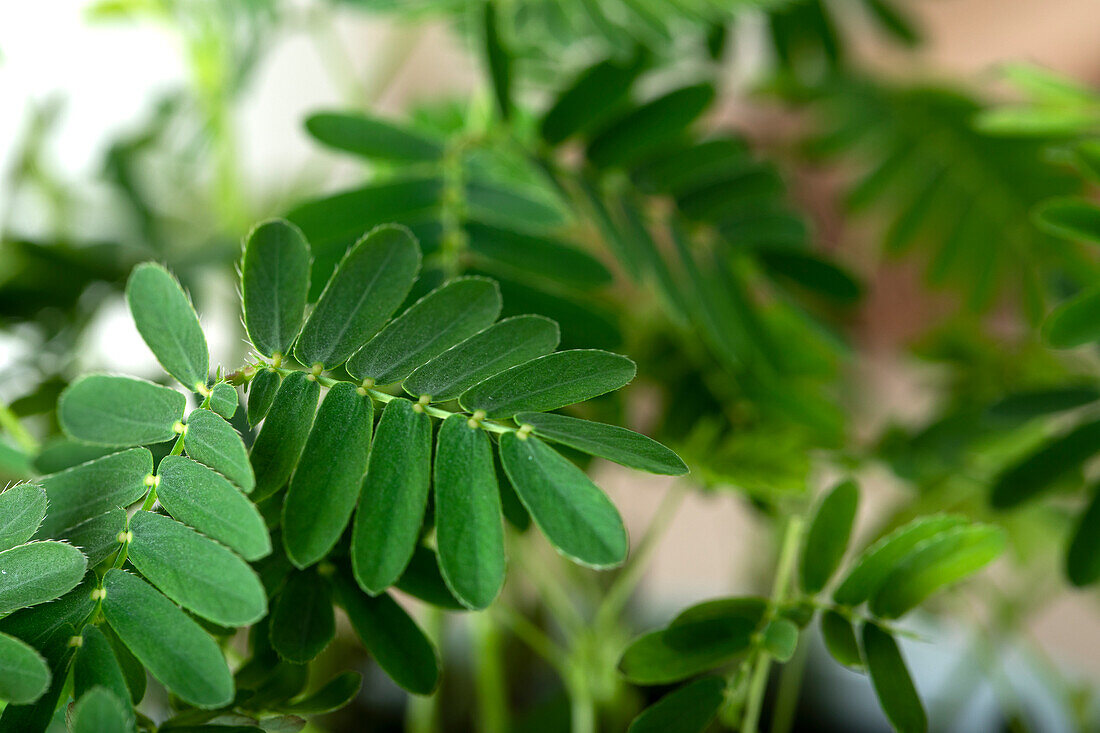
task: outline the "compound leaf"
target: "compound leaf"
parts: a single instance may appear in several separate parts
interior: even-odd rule
[[[77,548],[61,542],[39,541],[18,546],[0,553],[0,576],[4,577],[0,588],[0,617],[13,611],[53,600],[73,589],[83,577],[87,566],[86,558]]]
[[[600,350],[572,350],[549,354],[490,377],[463,393],[460,398],[461,405],[469,411],[483,410],[489,418],[506,418],[525,411],[544,412],[589,399],[620,388],[632,380],[637,370],[634,362],[623,356]]]
[[[617,509],[602,491],[575,465],[534,436],[519,438],[516,433],[509,432],[500,437],[500,453],[504,469],[518,496],[550,543],[562,554],[578,563],[596,568],[615,567],[625,559],[628,547],[627,535]]]
[[[126,646],[165,687],[191,705],[203,708],[215,708],[230,704],[234,694],[233,678],[217,643],[194,621],[170,601],[140,578],[118,569],[111,569],[105,574],[103,587],[106,593],[102,608],[107,621]]]
[[[139,511],[131,518],[130,527],[133,537],[129,550],[129,559],[145,578],[170,598],[194,613],[218,624],[235,627],[250,624],[262,618],[267,612],[267,598],[258,576],[242,559],[228,549],[170,518],[147,511]]]
[[[369,379],[378,384],[389,384],[402,380],[417,367],[492,324],[501,311],[501,299],[498,287],[493,281],[482,278],[461,278],[450,282],[426,295],[385,327],[348,361],[347,371],[357,379]]]
[[[351,548],[352,567],[358,584],[368,593],[377,594],[398,580],[413,555],[425,511],[430,483],[432,426],[430,418],[405,399],[394,399],[385,407],[376,432],[355,519]]]
[[[556,323],[549,319],[534,315],[522,315],[503,320],[470,337],[416,368],[404,381],[403,388],[416,398],[426,394],[434,402],[442,402],[456,398],[472,386],[495,374],[554,351],[559,342],[560,332]]]
[[[22,484],[10,488],[0,493],[0,552],[9,549],[25,542],[34,536],[46,514],[48,501],[45,490],[33,484]]]
[[[360,493],[370,448],[374,411],[372,399],[352,383],[342,382],[329,389],[319,408],[299,464],[290,482],[282,513],[283,542],[288,556],[295,566],[304,568],[323,558],[334,546],[348,524]]]
[[[294,372],[284,379],[279,387],[264,423],[251,449],[250,457],[256,480],[254,501],[259,501],[270,496],[283,487],[289,479],[300,456],[305,443],[314,417],[320,390],[319,384],[303,372]]]
[[[172,389],[143,380],[126,377],[102,375],[80,377],[62,392],[58,405],[58,417],[62,427],[69,436],[77,440],[97,445],[125,447],[163,442],[176,436],[174,426],[182,420],[186,404],[184,395]]]
[[[521,412],[514,416],[516,423],[530,425],[538,436],[583,452],[617,462],[623,465],[657,474],[680,475],[687,473],[688,468],[674,452],[661,444],[643,435],[621,427],[551,413]]]
[[[810,594],[819,592],[826,584],[837,568],[846,550],[854,521],[859,499],[858,488],[853,481],[845,481],[836,486],[822,501],[809,528],[802,552],[800,567],[800,578],[803,589]]]
[[[206,340],[193,306],[176,279],[163,267],[154,263],[143,263],[134,268],[126,287],[126,298],[137,329],[164,369],[188,389],[198,391],[205,387],[209,371],[209,358]]]
[[[188,417],[184,437],[184,448],[190,457],[222,474],[246,493],[251,492],[255,487],[255,478],[246,448],[240,435],[224,418],[209,410],[198,409],[191,412]]]
[[[440,570],[448,587],[463,604],[472,609],[487,608],[501,591],[505,577],[505,552],[500,499],[490,441],[485,432],[461,415],[452,415],[445,420],[439,430],[434,469],[435,521]]]
[[[270,357],[276,354],[285,355],[289,352],[301,328],[310,285],[311,255],[309,245],[300,229],[289,222],[277,219],[264,222],[256,226],[247,236],[241,263],[241,290],[244,321],[249,340],[262,355]]]
[[[0,699],[12,704],[20,705],[32,703],[44,694],[49,687],[51,679],[51,672],[46,662],[36,650],[19,639],[0,633]]]
[[[924,733],[928,726],[927,717],[895,640],[889,633],[873,623],[867,623],[862,627],[863,647],[867,665],[876,694],[887,717],[898,733]]]
[[[631,722],[627,733],[702,733],[714,718],[725,699],[726,682],[722,677],[711,676],[698,679],[664,696],[656,703],[648,707]]]

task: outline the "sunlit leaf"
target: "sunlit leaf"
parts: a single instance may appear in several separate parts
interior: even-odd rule
[[[174,277],[163,267],[154,263],[144,263],[134,268],[127,283],[126,292],[127,301],[139,333],[166,371],[190,390],[205,388],[209,370],[209,360],[206,340],[191,302]]]

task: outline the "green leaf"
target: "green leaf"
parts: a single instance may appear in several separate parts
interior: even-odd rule
[[[45,643],[62,628],[83,623],[94,610],[96,603],[91,594],[95,586],[93,580],[87,580],[55,601],[33,607],[22,609],[0,619],[0,632],[13,636],[46,652]]]
[[[826,647],[832,657],[842,665],[855,669],[860,669],[864,666],[858,643],[852,623],[844,616],[834,610],[827,610],[822,614],[820,621],[822,636]]]
[[[648,707],[632,721],[628,729],[628,733],[702,733],[711,723],[725,699],[726,683],[723,678],[711,676],[702,678],[685,685],[661,698],[658,702]]]
[[[143,700],[147,686],[147,674],[145,668],[119,638],[114,630],[109,625],[105,624],[100,628],[111,646],[122,671],[127,687],[130,692],[130,699],[134,706]]]
[[[188,458],[180,456],[168,456],[158,465],[158,501],[171,516],[230,548],[249,561],[256,561],[270,554],[272,547],[266,524],[256,506],[220,474]]]
[[[105,576],[103,586],[106,593],[102,607],[106,620],[127,647],[163,685],[186,702],[197,707],[212,708],[228,705],[233,700],[234,688],[232,676],[217,644],[200,626],[170,601],[142,580],[119,569],[109,569]]]
[[[241,558],[223,546],[168,517],[147,511],[139,511],[131,518],[130,527],[133,537],[129,550],[129,559],[145,578],[171,599],[200,616],[221,625],[234,627],[247,625],[261,619],[267,613],[267,598],[258,576]]]
[[[904,614],[941,589],[962,579],[978,570],[1000,555],[1005,545],[1005,534],[1000,528],[987,525],[970,525],[945,531],[922,543],[891,572],[870,602],[870,609],[875,615],[885,618],[895,618]]]
[[[254,427],[266,416],[274,400],[282,380],[280,374],[274,370],[261,368],[249,383],[247,399],[247,416],[249,424]]]
[[[605,60],[588,68],[566,89],[559,96],[540,122],[540,132],[544,140],[551,145],[556,145],[577,133],[592,129],[606,119],[628,95],[634,81],[643,69],[643,65],[636,61],[628,65],[612,60]]]
[[[790,660],[796,651],[799,639],[799,629],[796,624],[786,618],[775,618],[765,628],[763,632],[763,645],[767,652],[779,662],[784,663]]]
[[[46,514],[48,501],[46,492],[40,487],[29,483],[12,487],[0,493],[0,552],[9,549],[25,542],[34,536]]]
[[[71,723],[71,733],[127,733],[132,730],[128,705],[124,706],[122,701],[104,687],[94,687],[82,696],[73,707]]]
[[[987,414],[990,418],[1003,423],[1018,424],[1037,417],[1073,409],[1100,400],[1100,389],[1086,385],[1067,385],[1067,386],[1027,390],[1010,394],[988,407]]]
[[[311,365],[318,363],[329,369],[341,365],[380,329],[405,299],[420,267],[420,250],[414,237],[407,228],[396,225],[378,226],[361,238],[346,254],[329,280],[314,309],[309,315],[295,348],[295,356],[302,364]]]
[[[303,664],[318,656],[332,640],[335,634],[335,621],[329,584],[314,571],[292,571],[284,587],[275,601],[270,622],[270,641],[279,656],[292,663]]]
[[[402,574],[414,552],[425,511],[430,483],[432,426],[430,418],[407,400],[395,399],[386,405],[378,425],[356,514],[351,547],[352,564],[357,582],[367,592],[376,595],[397,581]]]
[[[1100,243],[1100,207],[1088,200],[1075,198],[1056,198],[1044,202],[1037,207],[1034,213],[1034,219],[1038,228],[1050,234],[1070,240],[1094,243]]]
[[[435,162],[442,159],[444,150],[441,144],[421,134],[380,119],[356,113],[325,112],[312,115],[306,119],[305,125],[310,135],[322,143],[332,148],[349,152],[369,159],[388,160],[404,162]]]
[[[163,442],[176,437],[174,426],[182,420],[186,406],[184,395],[172,389],[134,378],[102,375],[80,377],[62,392],[58,405],[58,418],[65,433],[76,440],[97,445],[125,447]]]
[[[404,609],[388,593],[373,597],[364,594],[346,577],[340,574],[337,578],[337,589],[340,601],[353,628],[370,654],[391,679],[404,689],[417,695],[428,695],[434,691],[439,681],[439,658],[434,646]]]
[[[618,668],[630,682],[645,685],[667,684],[730,663],[751,648],[753,638],[767,608],[766,602],[756,598],[733,598],[707,602],[685,610],[667,628],[645,634],[631,643],[624,652]]]
[[[240,435],[226,420],[215,413],[204,409],[195,409],[188,417],[184,434],[184,447],[189,457],[209,467],[222,474],[246,493],[251,492],[255,486],[255,478],[246,448]]]
[[[465,227],[470,250],[488,261],[486,267],[503,266],[503,275],[517,273],[541,279],[545,278],[579,288],[593,288],[610,283],[613,279],[610,271],[598,260],[583,250],[553,238],[518,232],[477,222],[467,222]]]
[[[714,98],[715,90],[712,85],[705,83],[681,88],[653,100],[610,122],[592,139],[587,149],[587,157],[596,166],[602,168],[627,165],[638,162],[658,151],[676,139],[691,122],[704,112]]]
[[[34,703],[27,705],[8,704],[0,716],[0,731],[7,733],[22,733],[26,731],[46,731],[53,718],[62,694],[66,687],[67,674],[52,674],[49,686],[44,694]],[[61,625],[39,648],[50,670],[66,670],[75,650],[68,644],[75,631],[71,624]]]
[[[126,298],[137,329],[159,362],[169,374],[190,390],[199,391],[206,386],[209,369],[209,360],[206,340],[193,306],[176,279],[163,266],[153,263],[143,263],[134,268],[126,285]]]
[[[809,290],[839,303],[850,304],[859,300],[863,292],[862,284],[849,273],[833,262],[812,253],[792,251],[768,251],[758,254],[761,264],[773,275],[787,279]]]
[[[236,412],[239,404],[239,396],[235,387],[225,382],[217,382],[212,388],[210,398],[210,409],[227,420],[231,419]]]
[[[806,593],[813,594],[822,590],[838,567],[844,555],[851,534],[859,499],[859,490],[853,481],[845,481],[836,486],[822,501],[809,528],[802,550],[800,569],[800,582]]]
[[[546,194],[544,190],[510,184],[506,185],[475,177],[466,183],[464,191],[467,219],[505,227],[511,230],[518,230],[539,232],[558,227],[566,222],[566,215],[557,201]]]
[[[657,474],[672,475],[681,475],[688,472],[688,468],[674,452],[652,439],[624,428],[551,413],[521,412],[514,416],[515,422],[532,426],[534,434],[577,450],[614,461],[623,465]]]
[[[928,727],[926,714],[894,638],[889,633],[873,623],[867,623],[862,627],[863,646],[868,669],[877,697],[888,719],[898,733],[923,733]]]
[[[1087,507],[1082,513],[1073,532],[1066,557],[1066,574],[1072,584],[1079,587],[1090,585],[1100,579],[1100,491],[1095,489]]]
[[[318,383],[304,372],[296,372],[287,376],[280,385],[264,424],[252,446],[250,457],[256,480],[256,487],[253,500],[257,502],[270,496],[283,487],[289,479],[304,447],[317,405],[320,388]]]
[[[374,411],[372,399],[352,383],[341,382],[330,389],[322,402],[311,430],[301,459],[289,486],[282,512],[283,543],[289,558],[299,568],[307,567],[326,556],[343,533],[353,512],[360,493],[370,448]]]
[[[113,553],[119,548],[119,534],[126,530],[126,510],[116,507],[96,516],[84,521],[67,530],[64,534],[64,539],[81,550],[87,559],[89,567],[93,567]]]
[[[53,600],[73,589],[81,581],[86,569],[86,559],[75,547],[61,542],[41,541],[21,545],[0,553],[0,576],[5,580],[0,586],[0,617],[13,611]]]
[[[1058,479],[1080,468],[1084,462],[1100,451],[1100,419],[1079,425],[1069,432],[1056,437],[1003,471],[994,481],[991,496],[991,504],[998,509],[1013,508],[1033,498],[1049,487]]]
[[[129,703],[132,698],[124,673],[110,642],[103,632],[96,625],[87,625],[81,635],[81,643],[77,651],[73,667],[73,696],[78,699],[96,686],[107,690],[120,700]],[[126,718],[132,728],[132,712],[128,705],[125,712]]]
[[[152,454],[146,448],[133,448],[90,461],[38,479],[38,484],[45,490],[49,503],[49,509],[38,533],[39,537],[62,537],[69,530],[81,523],[116,507],[126,507],[138,500],[148,492],[147,478],[153,471]]]
[[[494,282],[481,278],[462,278],[452,281],[426,295],[385,327],[349,359],[347,371],[358,379],[370,379],[376,384],[390,384],[404,379],[414,369],[492,324],[502,309],[499,290]]]
[[[445,420],[439,430],[434,468],[435,524],[440,569],[448,587],[463,604],[472,609],[483,609],[490,605],[503,587],[505,575],[505,552],[500,500],[490,441],[485,432],[461,415],[452,415]]]
[[[487,64],[497,107],[503,119],[508,119],[511,115],[512,58],[501,42],[495,3],[491,0],[487,0],[484,4],[483,16],[484,40]]]
[[[525,411],[544,412],[589,399],[620,388],[632,380],[636,372],[636,364],[626,357],[599,350],[572,350],[549,354],[512,368],[487,379],[464,392],[460,398],[461,406],[469,411],[483,410],[489,418],[506,418]]]
[[[495,374],[554,351],[558,343],[560,334],[556,323],[540,316],[524,315],[506,319],[468,338],[415,369],[403,383],[404,390],[415,397],[428,395],[433,402],[443,402],[456,398],[469,388]]]
[[[36,650],[18,639],[4,634],[0,634],[0,699],[16,705],[31,704],[44,694],[49,687],[51,679],[51,672],[46,662]]]
[[[302,715],[320,715],[338,710],[344,707],[354,700],[362,686],[362,675],[357,672],[342,672],[313,693],[297,701],[288,704],[280,708],[281,712]]]
[[[418,545],[405,571],[395,585],[401,591],[432,605],[451,610],[466,610],[465,606],[454,596],[444,580],[441,573],[436,552],[423,545]]]
[[[1063,302],[1053,309],[1043,322],[1041,333],[1044,341],[1048,346],[1058,349],[1069,349],[1100,340],[1100,287],[1092,287]]]
[[[835,602],[842,605],[855,606],[877,594],[887,577],[913,550],[929,539],[943,532],[962,526],[966,522],[962,517],[940,515],[915,519],[874,543],[861,554],[855,565],[834,593],[833,598]]]
[[[499,448],[503,466],[520,499],[540,529],[557,550],[575,562],[595,568],[613,567],[624,561],[628,548],[627,535],[620,516],[613,503],[577,466],[535,437],[519,438],[514,432],[501,435]]]
[[[249,340],[263,356],[287,355],[301,328],[310,286],[311,255],[309,245],[300,229],[289,221],[275,219],[264,222],[256,226],[246,238],[241,265],[241,290],[244,321]]]

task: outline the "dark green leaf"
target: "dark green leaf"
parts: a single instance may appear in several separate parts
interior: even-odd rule
[[[423,545],[418,545],[404,573],[394,586],[401,591],[432,605],[451,610],[465,610],[465,606],[455,598],[443,578],[439,566],[436,552]]]
[[[69,436],[77,440],[98,445],[125,447],[163,442],[176,436],[174,426],[182,420],[186,404],[184,395],[172,389],[134,378],[100,375],[80,377],[62,392],[58,405],[58,417],[62,427]]]
[[[433,402],[447,401],[455,398],[474,385],[491,376],[540,356],[553,352],[559,342],[559,330],[556,323],[540,316],[526,315],[506,319],[468,338],[415,369],[403,383],[404,389],[416,398],[427,394]]]
[[[784,663],[790,660],[796,651],[799,639],[799,627],[789,620],[784,618],[775,618],[765,628],[763,632],[763,646],[769,654],[780,662]]]
[[[306,119],[306,128],[313,137],[329,147],[350,152],[365,158],[406,162],[433,162],[441,160],[444,152],[441,144],[407,128],[396,126],[390,122],[356,113],[325,112],[312,115]]]
[[[358,504],[351,547],[351,556],[356,580],[367,593],[377,594],[397,581],[408,564],[416,545],[426,506],[430,482],[432,425],[430,418],[406,399],[394,399],[384,408],[372,447],[366,477]]]
[[[225,626],[243,626],[261,619],[267,612],[267,598],[258,576],[248,565],[230,550],[168,517],[140,510],[131,518],[130,527],[133,537],[129,551],[129,559],[145,578],[171,599],[200,616]]]
[[[582,288],[597,287],[611,282],[613,276],[600,261],[581,249],[552,238],[513,231],[477,222],[467,222],[466,228],[470,250],[488,260],[486,267],[504,266],[504,274],[516,272],[541,279],[546,278],[569,285]]]
[[[416,694],[427,695],[434,691],[439,681],[439,660],[435,648],[414,621],[388,594],[372,597],[364,594],[348,579],[341,575],[336,579],[340,601],[352,626],[368,651],[383,670],[402,688]]]
[[[626,357],[599,350],[572,350],[550,354],[515,367],[487,379],[464,392],[459,399],[462,406],[469,411],[483,410],[489,418],[508,418],[519,412],[544,412],[589,399],[620,388],[632,380],[636,372],[636,364]]]
[[[760,599],[748,599],[736,598],[704,603],[688,609],[674,620],[667,628],[643,635],[630,644],[620,660],[619,668],[629,681],[644,685],[664,684],[677,681],[731,662],[751,648],[753,637],[768,605]]]
[[[1046,344],[1057,349],[1071,349],[1100,339],[1100,287],[1093,287],[1085,290],[1054,308],[1043,323],[1041,333]]]
[[[904,614],[939,590],[972,574],[1000,555],[1005,545],[1005,534],[1000,528],[986,525],[970,525],[956,528],[943,532],[924,542],[905,558],[887,577],[869,604],[872,613],[885,618],[895,618]]]
[[[51,679],[51,672],[46,662],[36,650],[18,639],[0,633],[0,699],[12,704],[20,705],[32,703],[44,694],[49,687]]]
[[[83,623],[93,611],[96,604],[91,595],[95,586],[92,580],[86,580],[57,600],[30,608],[25,608],[0,619],[0,632],[13,636],[37,648],[45,650],[44,644],[61,629]]]
[[[87,625],[81,635],[81,643],[76,654],[73,670],[73,696],[79,698],[96,686],[106,689],[121,701],[131,702],[131,695],[124,673],[110,642],[101,630],[96,625]],[[132,721],[132,713],[128,704],[125,709],[127,722]]]
[[[1100,491],[1095,489],[1086,509],[1081,514],[1071,539],[1066,558],[1066,575],[1075,586],[1083,587],[1100,579]]]
[[[227,420],[231,419],[236,412],[239,404],[239,396],[235,387],[225,382],[218,382],[212,387],[210,398],[210,409]]]
[[[802,550],[800,577],[802,587],[809,594],[817,593],[823,589],[839,565],[847,547],[859,500],[859,490],[853,481],[845,481],[834,488],[822,501],[809,528]]]
[[[496,8],[493,0],[486,0],[483,13],[484,40],[487,64],[497,107],[502,118],[507,119],[511,116],[511,93],[512,79],[511,66],[512,60],[508,51],[504,48],[500,36]]]
[[[49,502],[49,509],[38,533],[39,537],[61,537],[69,530],[81,523],[114,508],[128,506],[146,494],[149,488],[145,480],[153,472],[152,454],[146,448],[133,448],[90,461],[39,479],[38,483],[46,492]]]
[[[414,369],[492,324],[501,311],[501,300],[499,290],[494,282],[480,278],[462,278],[452,281],[426,295],[385,327],[349,359],[347,371],[359,380],[370,379],[376,384],[390,384],[404,379]]]
[[[468,218],[491,225],[497,225],[512,230],[540,232],[560,226],[567,220],[560,206],[540,189],[533,189],[512,184],[504,185],[476,178],[467,182],[464,191]]]
[[[1070,410],[1100,400],[1100,392],[1097,388],[1085,385],[1029,390],[1010,394],[989,407],[987,415],[995,420],[1007,423],[1020,423],[1040,416]]]
[[[554,547],[573,561],[595,568],[615,567],[625,559],[628,548],[626,532],[615,506],[599,488],[574,464],[532,435],[522,439],[514,433],[505,433],[500,440],[500,453],[504,468],[519,497],[536,523]]]
[[[832,300],[842,303],[853,303],[862,296],[862,286],[852,275],[833,262],[808,252],[785,251],[774,251],[759,253],[760,261],[771,274],[780,276]]]
[[[856,606],[875,595],[890,574],[916,548],[927,540],[941,533],[962,526],[965,521],[962,517],[941,515],[915,519],[874,543],[861,554],[856,564],[836,590],[833,597],[835,602],[843,605]]]
[[[317,405],[320,388],[318,383],[303,372],[295,372],[284,379],[279,387],[268,415],[251,449],[250,455],[256,481],[254,501],[259,501],[270,496],[283,487],[289,479],[304,447]]]
[[[138,331],[164,369],[187,388],[196,391],[205,388],[209,370],[209,360],[206,340],[191,302],[174,277],[163,267],[154,263],[143,263],[135,268],[129,278],[126,289],[127,301]]]
[[[341,709],[350,703],[357,696],[362,684],[362,675],[357,672],[343,672],[332,679],[315,692],[300,700],[290,703],[282,708],[282,712],[293,713],[304,715],[319,715]]]
[[[0,493],[0,552],[9,549],[25,542],[34,536],[46,514],[48,501],[46,492],[40,487],[29,483],[12,487]]]
[[[726,682],[722,677],[704,677],[688,684],[664,696],[656,703],[647,708],[632,721],[628,729],[628,733],[700,733],[706,729],[725,700]]]
[[[636,62],[626,65],[613,60],[606,60],[589,67],[566,89],[558,97],[540,123],[540,131],[544,141],[555,146],[576,133],[591,129],[605,120],[629,94],[632,84],[642,70],[642,65]]]
[[[849,620],[838,612],[831,610],[827,610],[822,615],[820,620],[822,636],[826,647],[832,657],[841,664],[851,668],[859,669],[863,667],[863,662],[853,626]]]
[[[1015,507],[1034,497],[1050,486],[1059,478],[1079,469],[1084,462],[1100,451],[1100,420],[1079,425],[1068,433],[1056,437],[1005,470],[996,479],[992,489],[991,502],[994,507],[1004,509]]]
[[[274,400],[282,379],[277,371],[261,368],[249,383],[247,401],[247,416],[250,425],[254,427],[266,416]]]
[[[1034,212],[1034,219],[1040,229],[1056,236],[1077,241],[1100,243],[1100,208],[1094,203],[1085,199],[1059,198],[1043,202]]]
[[[255,486],[255,478],[246,448],[240,435],[227,421],[215,413],[207,410],[198,409],[191,412],[188,417],[184,437],[184,448],[190,457],[222,474],[246,493],[251,492]]]
[[[132,729],[129,706],[124,706],[122,701],[104,687],[94,687],[82,696],[73,707],[71,727],[72,733],[127,733]]]
[[[446,419],[439,430],[434,469],[435,521],[440,570],[448,586],[457,598],[471,609],[483,609],[490,605],[504,586],[505,560],[501,507],[490,441],[484,431],[461,415],[453,415]]]
[[[87,558],[89,567],[94,566],[119,549],[119,534],[126,529],[126,510],[116,507],[72,527],[64,533],[64,538],[79,549]]]
[[[102,608],[107,621],[129,649],[164,686],[185,701],[197,707],[212,708],[228,705],[232,701],[234,693],[233,679],[217,644],[201,627],[170,601],[140,579],[121,570],[110,569],[104,579],[105,596]]]
[[[188,458],[180,456],[168,456],[158,465],[158,500],[167,512],[179,521],[228,546],[249,561],[255,561],[268,555],[272,550],[271,540],[264,521],[256,507],[235,487],[220,474]]]
[[[73,589],[81,580],[86,569],[86,559],[75,547],[60,542],[42,541],[21,545],[0,553],[0,575],[5,580],[0,586],[0,616],[55,599]]]
[[[420,266],[420,252],[416,240],[406,227],[395,225],[378,226],[363,237],[347,253],[331,277],[314,309],[309,315],[295,348],[295,357],[305,365],[321,364],[330,369],[342,364],[381,328],[403,301],[412,285]]]
[[[282,512],[283,543],[288,556],[297,567],[304,568],[320,560],[331,550],[346,528],[359,496],[370,450],[374,411],[372,399],[363,390],[348,382],[342,382],[332,387],[322,401],[298,466],[291,480]]]
[[[865,623],[863,629],[863,646],[867,665],[876,694],[888,719],[898,733],[923,733],[928,729],[927,717],[895,640],[889,633],[873,623]]]
[[[249,234],[245,243],[241,266],[241,290],[244,322],[250,341],[263,356],[287,355],[301,329],[310,283],[311,255],[309,245],[299,228],[285,220],[270,220],[257,225]]]
[[[304,664],[319,655],[335,636],[335,621],[329,584],[314,571],[295,571],[291,572],[284,587],[275,601],[270,622],[270,640],[273,647],[283,659],[296,664]]]
[[[661,444],[645,436],[620,427],[549,413],[521,412],[514,416],[515,422],[532,426],[534,434],[577,450],[614,461],[623,465],[657,474],[680,475],[687,473],[688,468],[676,454]]]
[[[143,665],[132,653],[119,638],[109,625],[104,624],[101,629],[111,646],[124,676],[127,688],[130,692],[130,700],[135,705],[141,702],[144,697],[147,686],[147,674]]]
[[[637,162],[667,146],[673,140],[712,103],[715,93],[714,87],[709,84],[700,84],[681,88],[655,99],[633,110],[624,116],[607,124],[588,146],[587,158],[598,167],[622,166]]]

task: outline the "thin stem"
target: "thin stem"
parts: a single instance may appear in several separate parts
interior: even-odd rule
[[[492,609],[493,618],[507,626],[516,637],[551,666],[564,679],[567,666],[567,655],[564,649],[518,611],[502,602],[498,602]]]
[[[596,709],[592,698],[585,686],[582,682],[571,686],[570,695],[571,727],[571,733],[596,733]]]
[[[809,645],[803,641],[797,647],[794,657],[783,667],[779,683],[779,688],[771,728],[771,733],[789,733],[792,729],[797,708],[798,699],[808,657]]]
[[[406,726],[407,733],[435,733],[440,730],[439,690],[426,697],[415,695],[408,696],[408,708]],[[444,616],[438,608],[429,605],[425,607],[422,626],[427,635],[435,642],[438,649],[443,636]]]
[[[506,733],[509,721],[507,699],[507,687],[501,655],[501,633],[499,628],[494,625],[488,613],[475,614],[470,618],[474,649],[475,683],[478,717],[478,729],[480,733]]]

